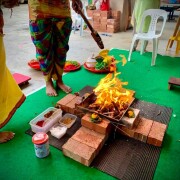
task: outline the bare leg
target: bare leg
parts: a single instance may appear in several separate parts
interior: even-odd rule
[[[0,143],[4,143],[10,140],[14,137],[15,133],[11,132],[0,132]]]
[[[147,49],[148,42],[149,41],[145,40],[144,45],[144,51],[147,52],[146,47]]]
[[[53,86],[53,84],[52,80],[50,80],[46,82],[46,94],[49,96],[57,96],[57,93]]]
[[[133,51],[136,51],[137,45],[138,47],[139,40],[136,40],[133,47]]]
[[[137,29],[136,31],[137,25],[136,20],[134,14],[133,16],[134,25],[133,32],[133,36],[137,33]],[[133,47],[132,51],[136,51],[139,41],[140,40],[136,40]]]
[[[62,76],[58,76],[57,85],[60,89],[66,93],[68,93],[72,92],[72,89],[68,86],[64,84],[62,80]]]

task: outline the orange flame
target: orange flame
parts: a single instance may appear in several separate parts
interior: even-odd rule
[[[97,86],[94,90],[95,93],[97,98],[95,102],[92,104],[95,104],[100,107],[100,110],[102,110],[105,108],[111,108],[112,106],[112,105],[116,104],[116,105],[120,110],[122,109],[124,104],[129,102],[131,95],[130,91],[126,90],[123,86],[128,84],[128,82],[122,82],[119,78],[118,80],[117,76],[122,73],[113,72],[115,73],[109,73],[105,78],[101,79]]]

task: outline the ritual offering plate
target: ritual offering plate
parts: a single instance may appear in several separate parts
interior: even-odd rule
[[[85,69],[91,72],[96,73],[109,73],[110,71],[110,69],[99,69],[99,70],[94,67],[89,67],[88,68],[87,63],[83,63],[85,64],[83,65]]]
[[[29,61],[28,64],[31,68],[36,70],[40,70],[40,65],[38,61],[34,59],[33,59]]]
[[[84,68],[94,73],[107,73],[114,72],[116,69],[116,62],[113,56],[109,56],[108,54],[109,50],[105,50],[101,51],[98,55],[99,56],[94,57],[93,59],[87,59],[87,60],[84,64]],[[90,60],[95,60],[95,62],[90,62]]]
[[[67,60],[65,64],[64,71],[65,72],[75,71],[79,69],[80,69],[81,66],[80,63],[79,63],[76,61]]]

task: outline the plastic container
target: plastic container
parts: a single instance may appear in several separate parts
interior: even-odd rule
[[[70,128],[75,122],[77,118],[78,117],[74,115],[69,113],[66,113],[59,121],[60,124],[67,127],[68,128]]]
[[[34,134],[32,138],[32,141],[34,145],[35,151],[36,156],[39,158],[43,158],[49,155],[49,138],[47,134],[42,132],[40,132],[35,134]]]
[[[93,66],[94,68],[97,62],[96,61],[96,59],[88,58],[86,62],[87,67],[92,68]]]
[[[43,132],[47,133],[53,125],[57,123],[62,117],[62,111],[63,110],[59,109],[53,107],[51,107],[47,109],[35,118],[34,119],[30,121],[31,130],[35,133],[39,132]],[[52,115],[48,117],[47,117],[49,112],[50,112],[53,111]],[[36,124],[39,124],[37,123],[41,124],[41,126]]]
[[[61,124],[57,124],[55,125],[50,129],[51,135],[59,139],[65,135],[67,131],[67,127],[65,126],[59,125]]]

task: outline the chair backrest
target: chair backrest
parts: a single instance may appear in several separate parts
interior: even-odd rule
[[[89,17],[87,13],[85,2],[82,2],[82,3],[83,4],[82,11],[87,19],[92,19],[92,17]],[[82,19],[81,15],[77,14],[76,15],[76,19]]]
[[[144,11],[141,21],[140,30],[139,28],[139,33],[142,33],[143,32],[143,28],[145,21],[147,17],[150,17],[150,21],[149,28],[147,33],[151,33],[152,35],[156,35],[160,37],[162,34],[163,30],[165,26],[165,24],[167,20],[168,13],[164,10],[158,9],[149,9],[145,11]],[[156,33],[157,23],[157,22],[160,17],[161,17],[163,21],[162,24],[160,32],[157,35]]]

